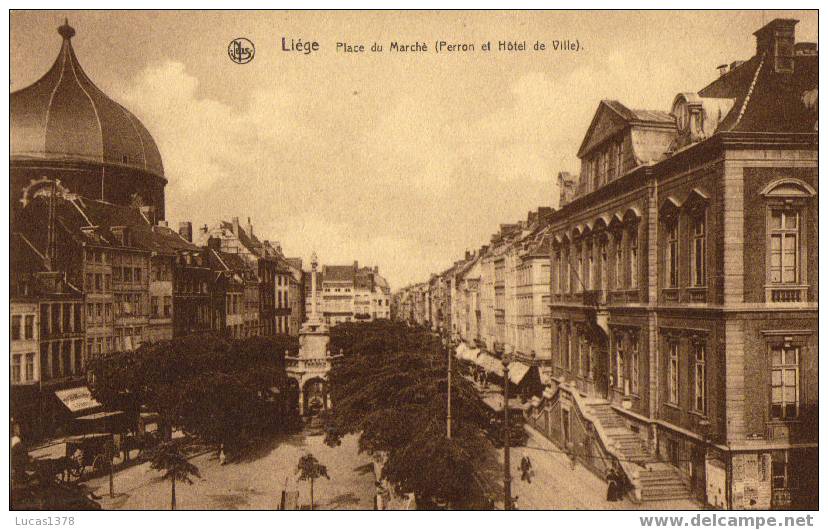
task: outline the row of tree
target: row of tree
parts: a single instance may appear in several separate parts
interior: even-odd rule
[[[414,492],[420,505],[463,507],[479,507],[485,504],[485,489],[478,473],[479,464],[494,450],[489,440],[493,423],[493,413],[488,409],[471,383],[463,377],[454,362],[452,377],[452,438],[447,438],[447,356],[439,338],[428,330],[390,321],[340,325],[331,330],[331,348],[346,354],[334,364],[330,377],[333,407],[326,416],[327,444],[336,445],[345,434],[359,433],[359,450],[384,456],[383,476],[400,492]]]
[[[135,426],[139,411],[146,410],[158,413],[167,433],[175,427],[196,436],[204,442],[220,445],[231,451],[267,434],[294,429],[300,425],[295,387],[289,385],[284,366],[285,352],[298,350],[298,340],[288,336],[265,337],[231,340],[208,336],[192,336],[145,344],[135,351],[113,353],[90,360],[88,368],[91,375],[91,389],[93,396],[107,408],[124,411]]]

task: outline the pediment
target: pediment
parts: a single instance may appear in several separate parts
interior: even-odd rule
[[[588,129],[577,155],[580,158],[608,138],[614,135],[625,128],[629,124],[626,120],[608,105],[602,101],[599,106]]]

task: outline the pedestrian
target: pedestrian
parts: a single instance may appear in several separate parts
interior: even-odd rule
[[[521,460],[520,466],[521,474],[521,480],[523,480],[530,484],[531,484],[532,472],[532,466],[531,461],[528,456],[524,456]]]
[[[608,484],[607,495],[607,501],[614,502],[618,499],[618,491],[617,474],[614,467],[607,472],[607,480]]]
[[[610,468],[607,472],[607,500],[611,502],[615,502],[616,491],[615,474],[615,469]]]
[[[219,461],[222,466],[226,464],[226,455],[224,450],[224,446],[222,443],[220,447],[219,457]]]

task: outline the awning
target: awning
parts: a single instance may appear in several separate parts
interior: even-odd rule
[[[88,415],[82,416],[75,419],[81,421],[93,421],[118,416],[124,413],[121,411],[108,411],[106,412],[100,412]]]
[[[517,385],[521,382],[531,367],[519,361],[514,361],[509,364],[509,378],[511,382]]]
[[[475,360],[476,364],[488,372],[503,377],[503,369],[501,360],[487,353],[481,353]],[[513,361],[509,363],[509,380],[514,384],[519,384],[528,372],[531,366],[518,361]]]
[[[475,362],[480,352],[480,350],[476,348],[471,348],[462,341],[458,346],[456,350],[456,356],[458,359],[471,362]]]
[[[72,414],[101,407],[102,405],[92,397],[90,390],[85,386],[75,388],[55,391],[56,396]]]
[[[488,372],[502,377],[503,372],[501,362],[500,360],[487,353],[482,353],[476,357],[475,363]]]
[[[461,342],[457,347],[455,351],[455,356],[459,359],[465,360],[465,356],[468,349],[467,345],[463,342]]]

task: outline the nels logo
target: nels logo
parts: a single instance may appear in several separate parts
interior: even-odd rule
[[[232,61],[238,64],[246,64],[253,60],[255,53],[255,48],[253,42],[245,38],[236,38],[231,41],[228,47],[228,55]]]

